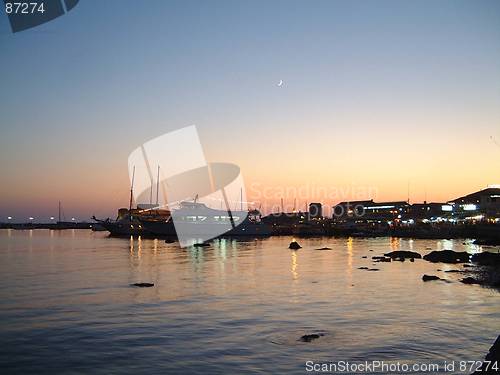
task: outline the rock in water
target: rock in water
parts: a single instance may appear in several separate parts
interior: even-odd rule
[[[131,284],[131,286],[140,287],[153,287],[154,285],[154,283],[133,283],[135,284]]]
[[[211,245],[208,243],[196,243],[191,246],[195,247],[208,247]]]
[[[465,284],[481,284],[481,281],[478,280],[472,277],[467,277],[460,280],[460,281]]]
[[[422,279],[424,282],[437,280],[441,280],[442,279],[437,276],[433,275],[428,275],[424,274],[422,277]]]
[[[500,239],[496,238],[492,238],[494,239],[476,239],[473,243],[473,244],[480,245],[488,245],[495,246],[500,245]]]
[[[300,249],[301,247],[298,243],[297,241],[292,241],[289,246],[289,249],[296,250]]]
[[[487,266],[499,266],[500,264],[500,253],[482,252],[483,253],[478,253],[473,255],[472,254],[471,261],[480,265]]]
[[[486,356],[481,368],[472,375],[477,375],[482,374],[480,375],[498,374],[500,370],[500,335],[498,337]]]
[[[299,341],[306,342],[310,342],[319,338],[325,335],[323,333],[319,333],[317,334],[307,334],[300,337]]]
[[[444,250],[440,251],[432,251],[430,254],[424,255],[423,259],[434,263],[438,262],[447,263],[467,263],[469,260],[470,254],[466,252],[456,252],[452,250]]]
[[[418,253],[410,251],[394,251],[384,254],[387,257],[389,257],[393,259],[405,259],[407,258],[414,259],[416,258],[419,259],[423,257]]]
[[[328,247],[324,247],[320,248],[315,249],[317,250],[332,250],[332,248]]]

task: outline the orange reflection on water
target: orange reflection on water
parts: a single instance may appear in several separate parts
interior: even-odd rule
[[[296,280],[299,278],[299,275],[297,271],[298,267],[298,260],[297,253],[296,251],[292,251],[292,262],[291,271],[293,279]]]
[[[390,243],[390,247],[392,251],[394,251],[399,250],[400,246],[400,239],[395,237],[391,237]]]
[[[353,243],[354,239],[350,236],[347,241],[347,252],[348,256],[347,261],[347,265],[346,272],[348,277],[350,281],[352,281],[352,277],[353,257]]]

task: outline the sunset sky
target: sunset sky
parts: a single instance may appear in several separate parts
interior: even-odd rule
[[[12,35],[6,15],[0,13],[0,182],[0,222],[10,215],[21,221],[32,215],[40,221],[57,213],[57,201],[62,200],[66,215],[88,220],[90,216],[114,216],[117,208],[128,205],[127,157],[131,151],[149,139],[185,126],[196,124],[208,160],[232,162],[241,166],[250,198],[268,207],[279,202],[282,189],[289,187],[308,192],[306,197],[291,193],[284,197],[290,206],[296,197],[300,206],[317,199],[329,206],[342,200],[367,197],[377,200],[406,200],[410,189],[410,201],[445,201],[500,182],[500,1],[168,1],[82,0],[69,14],[38,27]],[[335,197],[323,197],[323,190],[338,192]]]

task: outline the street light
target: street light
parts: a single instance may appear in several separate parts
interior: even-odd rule
[[[54,220],[55,218],[54,217],[50,217],[50,220]]]
[[[75,221],[75,218],[70,219],[73,221]]]
[[[7,217],[8,220],[12,220],[12,217],[10,216]]]
[[[35,219],[33,217],[29,217],[30,222],[31,221]]]

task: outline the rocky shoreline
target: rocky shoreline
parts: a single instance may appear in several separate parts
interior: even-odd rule
[[[429,262],[462,265],[464,269],[449,270],[443,272],[456,273],[460,273],[465,276],[459,281],[464,284],[473,284],[496,289],[500,291],[500,252],[495,253],[487,251],[473,254],[464,251],[460,252],[446,249],[444,250],[434,250],[424,255],[414,251],[407,251],[403,250],[393,251],[380,255],[376,255],[371,257],[372,262],[377,263],[383,262],[388,263],[395,261],[403,262],[407,260],[413,262],[417,259],[422,259]],[[433,281],[440,281],[451,282],[438,276],[425,274],[421,277],[424,282]],[[289,249],[297,250],[302,248],[295,239],[290,244]],[[379,268],[362,267],[358,267],[359,270],[374,271],[379,271]],[[331,249],[328,247],[323,247],[316,250]],[[361,258],[368,259],[367,255]]]
[[[486,374],[486,375],[495,374],[500,374],[500,335],[499,335],[487,354],[484,359],[482,366],[478,370],[473,373],[473,375]]]

